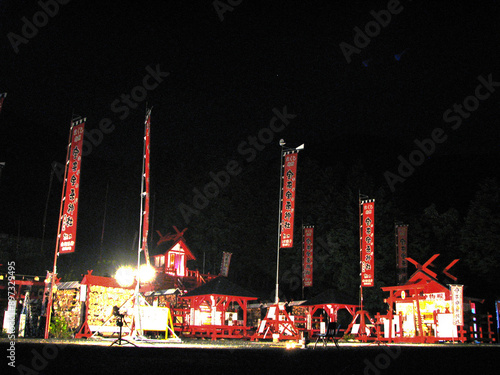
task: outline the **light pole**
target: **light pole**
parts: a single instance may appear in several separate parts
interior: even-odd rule
[[[276,279],[275,300],[275,304],[279,304],[279,271],[280,251],[281,243],[280,245],[282,225],[281,221],[282,217],[282,203],[283,195],[282,197],[283,181],[283,170],[284,164],[283,162],[284,152],[289,151],[295,151],[297,152],[304,149],[304,144],[301,145],[295,148],[288,148],[284,147],[286,143],[283,139],[280,139],[279,144],[281,148],[280,171],[279,199],[279,205],[278,216],[279,214],[278,223],[278,235],[277,246]]]

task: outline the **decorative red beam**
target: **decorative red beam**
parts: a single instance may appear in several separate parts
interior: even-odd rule
[[[448,270],[452,268],[459,260],[460,259],[456,259],[452,261],[448,266],[444,268],[442,272],[447,276],[452,279],[452,280],[457,281],[457,277],[454,276],[449,273]]]

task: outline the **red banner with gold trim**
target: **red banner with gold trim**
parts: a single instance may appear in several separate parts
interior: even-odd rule
[[[63,210],[60,217],[61,229],[59,239],[59,253],[63,254],[75,252],[75,245],[77,225],[77,218],[79,197],[80,177],[83,141],[84,133],[85,119],[72,122],[71,131],[71,141],[66,168],[67,172],[65,183],[65,192],[63,200]]]
[[[298,152],[286,152],[284,164],[282,196],[281,224],[280,247],[283,248],[289,248],[293,247],[294,210],[295,206],[295,200],[296,180],[297,168]]]
[[[313,257],[314,241],[313,237],[314,233],[314,226],[304,226],[303,229],[303,287],[313,287]]]
[[[362,202],[362,222],[361,245],[362,246],[361,253],[361,286],[368,287],[374,287],[374,208],[375,200],[370,200]]]

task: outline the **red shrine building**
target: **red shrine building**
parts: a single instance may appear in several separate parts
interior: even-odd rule
[[[160,238],[154,251],[150,256],[151,260],[150,263],[156,269],[157,273],[155,284],[155,288],[178,288],[181,290],[190,290],[199,286],[213,279],[217,275],[203,275],[197,270],[189,270],[187,262],[197,259],[187,245],[183,235],[187,229],[180,231],[174,226],[175,233],[171,234],[163,235],[158,231]]]
[[[410,258],[406,259],[418,268],[405,284],[396,286],[382,287],[382,291],[390,293],[386,301],[389,307],[388,314],[384,316],[377,315],[377,321],[383,324],[383,338],[378,334],[380,340],[396,342],[405,342],[428,343],[444,341],[459,341],[463,342],[473,340],[493,342],[491,314],[486,316],[487,320],[483,328],[476,313],[476,304],[484,302],[480,300],[465,296],[461,285],[455,285],[457,278],[449,273],[450,268],[457,263],[458,259],[453,260],[439,275],[432,269],[433,263],[440,254],[435,254],[422,265]]]

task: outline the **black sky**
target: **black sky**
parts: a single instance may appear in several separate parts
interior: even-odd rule
[[[305,153],[327,167],[335,162],[361,159],[376,179],[389,192],[416,202],[419,208],[436,201],[445,209],[450,206],[466,207],[482,177],[497,176],[500,141],[498,124],[500,93],[498,88],[455,130],[443,118],[444,112],[474,93],[480,76],[500,81],[498,66],[499,30],[499,6],[497,1],[438,3],[400,1],[399,12],[348,64],[338,44],[343,42],[354,45],[354,27],[363,28],[374,19],[370,12],[387,9],[387,2],[276,1],[258,3],[243,1],[220,18],[211,1],[160,1],[145,3],[71,1],[59,8],[26,44],[20,44],[18,54],[9,39],[10,32],[22,36],[23,17],[31,21],[41,7],[32,1],[4,0],[0,2],[1,31],[0,92],[8,92],[0,118],[0,161],[7,162],[0,181],[1,202],[1,232],[39,238],[52,161],[63,162],[71,117],[75,114],[87,117],[87,130],[98,129],[100,120],[110,118],[115,126],[83,161],[79,236],[87,241],[79,246],[95,248],[99,242],[106,185],[110,184],[108,225],[124,232],[123,238],[109,239],[119,247],[130,246],[138,220],[143,125],[146,103],[154,107],[152,117],[152,176],[158,196],[184,191],[189,204],[200,170],[215,172],[239,155],[237,146],[269,125],[273,108],[286,109],[297,116],[258,157],[271,160],[279,155],[277,141],[284,137],[290,146],[306,143]],[[423,164],[392,193],[384,180],[384,171],[397,172],[399,154],[406,158],[416,147],[413,140],[429,138],[435,128],[442,128],[448,137]],[[122,120],[111,104],[141,84],[149,66],[170,74]],[[49,231],[55,232],[61,185],[54,182],[50,196]],[[137,222],[130,221],[137,211]]]

